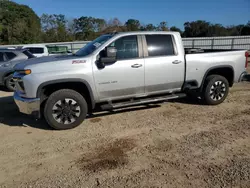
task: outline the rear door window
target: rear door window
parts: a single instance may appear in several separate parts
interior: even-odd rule
[[[28,50],[33,54],[43,54],[44,52],[44,48],[34,47],[27,47],[29,48],[24,48]]]
[[[8,60],[11,60],[15,58],[16,56],[16,54],[12,52],[5,52],[6,56],[7,56]]]
[[[166,56],[175,55],[173,42],[172,37],[171,35],[146,35],[146,39],[147,43],[148,53],[149,57],[162,56]]]

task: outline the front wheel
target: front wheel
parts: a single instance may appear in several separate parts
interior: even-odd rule
[[[74,128],[78,126],[83,122],[86,117],[88,108],[86,101],[83,96],[79,93],[73,90],[67,89],[62,89],[51,94],[47,101],[46,102],[44,110],[44,116],[48,124],[55,129],[60,130],[62,130]]]
[[[8,90],[9,91],[13,91],[11,92],[15,91],[15,83],[13,78],[13,74],[10,74],[5,80],[5,86]]]
[[[226,98],[228,94],[229,90],[229,85],[228,81],[225,77],[218,75],[211,75],[207,77],[205,83],[203,93],[204,102],[209,105],[217,105],[223,102]]]

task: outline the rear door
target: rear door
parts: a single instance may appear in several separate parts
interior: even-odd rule
[[[178,54],[177,49],[175,42],[174,35],[168,34],[153,34],[151,35],[145,35],[143,40],[145,61],[145,93],[149,94],[172,93],[170,92],[180,91],[182,87],[184,81],[185,63],[184,57],[182,54]]]

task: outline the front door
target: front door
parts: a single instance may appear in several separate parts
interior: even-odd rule
[[[126,98],[143,95],[144,93],[144,59],[138,54],[143,54],[139,51],[143,48],[139,47],[141,45],[140,38],[136,35],[132,35],[130,36],[126,36],[119,38],[109,45],[116,47],[117,51],[117,61],[113,64],[107,65],[103,68],[99,69],[95,64],[94,67],[94,74],[95,82],[99,96],[100,101],[112,100]]]

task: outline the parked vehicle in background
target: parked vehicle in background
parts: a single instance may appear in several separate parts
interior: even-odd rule
[[[25,60],[36,57],[27,50],[8,49],[0,49],[0,85],[4,85],[9,91],[14,91],[15,84],[13,80],[14,66],[19,63]]]
[[[49,52],[47,46],[42,44],[36,44],[32,45],[26,45],[22,46],[22,49],[26,49],[30,51],[28,52],[31,52],[34,56],[38,57],[49,56]]]
[[[60,55],[65,54],[69,55],[72,54],[72,53],[68,51],[68,47],[66,46],[55,46],[39,44],[34,44],[30,45],[26,45],[21,47],[22,49],[26,49],[30,51],[33,55],[37,57],[41,57],[55,55]]]
[[[67,46],[59,46],[51,45],[47,45],[48,51],[49,51],[49,55],[53,55],[68,54],[68,55],[71,54],[73,53],[69,51]]]
[[[131,106],[157,102],[184,97],[192,91],[202,98],[206,104],[215,105],[222,103],[228,95],[229,89],[236,82],[241,82],[246,74],[247,60],[248,53],[244,50],[199,50],[184,49],[181,37],[178,32],[126,32],[128,33],[106,34],[89,43],[81,49],[76,54],[69,56],[54,56],[28,60],[17,65],[14,77],[16,84],[16,90],[14,98],[21,112],[28,114],[35,114],[39,117],[42,112],[49,125],[56,129],[66,129],[73,128],[81,124],[88,114],[99,107],[103,110],[109,110]]]

